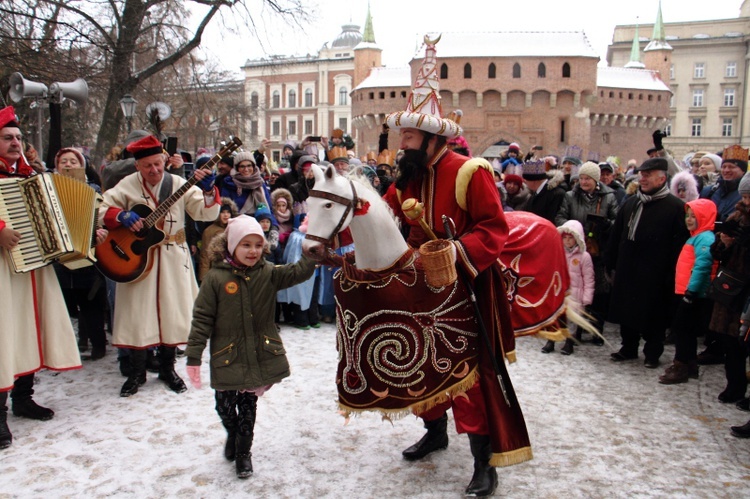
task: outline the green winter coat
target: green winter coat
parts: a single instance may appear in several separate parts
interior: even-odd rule
[[[296,263],[287,265],[274,265],[263,259],[253,267],[242,270],[233,267],[224,261],[222,256],[226,248],[226,235],[215,237],[212,246],[213,266],[204,279],[194,306],[192,324],[186,351],[187,365],[200,365],[203,351],[210,338],[210,360],[211,388],[218,390],[237,390],[257,388],[275,383],[290,375],[290,370],[284,346],[274,321],[276,294],[280,290],[305,281],[311,277],[315,269],[315,262],[305,257]]]

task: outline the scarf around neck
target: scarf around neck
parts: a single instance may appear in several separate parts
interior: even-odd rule
[[[267,204],[264,192],[262,188],[263,182],[260,172],[256,170],[253,174],[247,176],[236,174],[232,179],[237,188],[237,194],[240,195],[245,190],[249,191],[248,195],[243,206],[239,209],[239,214],[244,214],[253,215],[258,206]]]
[[[636,193],[637,199],[637,203],[628,223],[628,240],[635,241],[635,233],[641,218],[644,205],[660,199],[666,198],[670,193],[666,182],[665,185],[652,194],[646,194],[639,188]]]

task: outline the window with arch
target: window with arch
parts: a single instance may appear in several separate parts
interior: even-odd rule
[[[472,69],[470,64],[468,63],[466,63],[464,67],[464,78],[467,79],[471,79],[472,75]]]
[[[339,100],[338,104],[341,105],[347,105],[348,101],[348,93],[347,88],[343,86],[339,88]]]
[[[490,63],[489,67],[488,68],[488,78],[493,79],[497,78],[496,77],[496,66],[494,63]]]
[[[519,63],[515,63],[513,66],[512,73],[512,77],[515,78],[521,78],[521,67]]]
[[[254,92],[251,93],[251,108],[258,108],[259,104],[259,97],[258,93],[254,91]]]
[[[541,78],[546,78],[546,68],[545,64],[540,62],[538,66],[538,77]]]
[[[288,93],[288,108],[292,108],[296,107],[296,92],[294,89],[290,89]]]
[[[275,108],[279,108],[280,106],[280,92],[277,90],[272,93],[272,107]]]
[[[448,77],[448,68],[447,64],[443,63],[440,68],[440,78],[443,79],[447,79]]]
[[[312,107],[313,105],[313,93],[312,89],[308,89],[305,90],[304,99],[304,106],[307,107]]]
[[[563,64],[562,69],[562,77],[565,78],[570,78],[570,66],[567,62]]]

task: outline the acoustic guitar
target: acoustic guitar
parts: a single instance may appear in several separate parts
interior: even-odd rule
[[[153,210],[147,205],[139,203],[130,209],[140,216],[143,222],[143,227],[139,232],[134,232],[124,226],[110,230],[105,241],[96,246],[95,252],[97,260],[96,267],[107,277],[116,282],[138,282],[147,276],[153,265],[153,254],[156,246],[169,237],[159,227],[172,206],[194,185],[199,181],[194,174],[188,181]],[[242,145],[241,140],[231,136],[229,142],[200,169],[212,170],[222,157],[233,152]]]

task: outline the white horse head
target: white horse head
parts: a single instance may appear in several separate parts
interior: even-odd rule
[[[325,255],[326,247],[330,245],[335,235],[349,227],[355,243],[355,258],[358,268],[383,268],[388,266],[403,254],[408,248],[386,204],[369,184],[367,180],[357,176],[345,177],[338,174],[333,166],[328,166],[324,169],[317,165],[312,165],[315,183],[307,200],[308,212],[308,231],[302,250],[313,259],[322,259]]]

